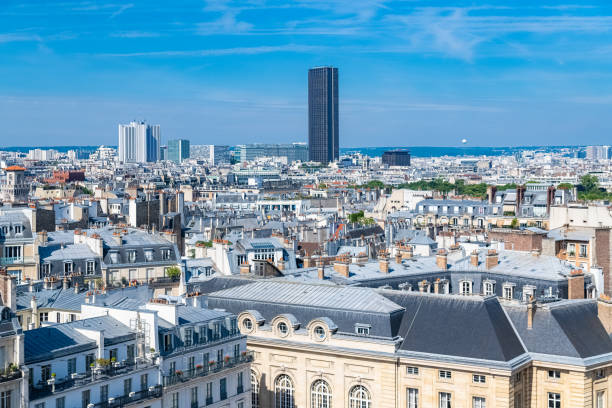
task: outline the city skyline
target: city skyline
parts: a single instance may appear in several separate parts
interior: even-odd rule
[[[56,6],[35,2],[19,5],[8,4],[0,13],[4,21],[0,37],[0,52],[7,57],[0,64],[0,119],[4,123],[3,138],[34,146],[54,139],[66,146],[86,139],[101,144],[114,144],[116,124],[138,116],[162,125],[168,138],[187,137],[195,144],[228,143],[307,141],[307,90],[303,73],[311,66],[334,65],[342,70],[340,126],[343,130],[342,146],[405,146],[418,145],[457,146],[464,137],[474,146],[573,144],[578,137],[583,144],[605,144],[612,127],[606,119],[612,101],[609,77],[612,7],[600,0],[581,5],[555,1],[541,6],[527,6],[511,1],[503,7],[474,7],[464,2],[392,2],[363,0],[358,2],[237,3],[233,2],[183,2],[178,6],[138,1],[122,4],[103,2],[66,2]]]

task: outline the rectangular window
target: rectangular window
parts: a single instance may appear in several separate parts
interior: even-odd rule
[[[596,394],[596,408],[604,408],[605,406],[605,391],[598,391]]]
[[[132,390],[132,379],[130,378],[128,378],[124,380],[124,394],[122,395],[127,396]]]
[[[128,344],[127,347],[126,352],[127,356],[127,360],[129,363],[133,363],[134,362],[135,354],[135,345],[133,344]]]
[[[41,271],[43,276],[47,276],[50,275],[51,265],[52,264],[47,263],[43,263],[41,266]]]
[[[516,392],[514,396],[514,408],[522,408],[522,395],[520,392]]]
[[[68,274],[73,272],[73,263],[70,261],[64,261],[64,273]]]
[[[587,257],[587,246],[586,244],[582,244],[580,245],[579,256],[585,258]]]
[[[207,341],[207,334],[208,330],[207,326],[200,326],[199,342],[202,343],[206,343]]]
[[[406,369],[406,373],[409,375],[418,375],[419,373],[419,368],[414,366],[408,366]]]
[[[512,299],[513,297],[513,287],[508,285],[507,285],[503,287],[504,298],[507,299]]]
[[[418,408],[418,389],[412,388],[408,388],[407,391],[407,408]]]
[[[558,393],[553,393],[549,392],[548,395],[548,408],[561,408],[561,395]]]
[[[65,397],[61,397],[56,399],[55,408],[65,408]],[[9,408],[9,406],[6,406],[2,405],[2,408]]]
[[[239,394],[243,392],[243,373],[241,372],[240,371],[237,375],[237,394]]]
[[[76,358],[71,358],[67,360],[67,372],[69,375],[77,372],[76,369]]]
[[[171,407],[174,408],[179,408],[179,396],[178,392],[176,392],[172,394],[172,402]]]
[[[234,358],[238,358],[240,354],[240,344],[235,344],[233,350],[234,348]]]
[[[452,371],[444,370],[439,370],[439,378],[442,379],[450,379],[452,375],[451,372]]]
[[[193,371],[195,368],[195,356],[190,356],[188,359],[188,369],[189,371]]]
[[[101,386],[100,387],[100,403],[103,404],[108,403],[109,396],[108,394],[109,386],[107,385],[103,385]]]
[[[129,251],[128,252],[128,262],[131,263],[135,263],[136,261],[136,250],[131,250]]]
[[[87,261],[86,266],[86,274],[91,275],[93,275],[95,272],[95,261]]]
[[[206,385],[206,403],[207,405],[212,403],[213,399],[213,384],[212,382],[208,382]]]
[[[145,249],[144,253],[146,262],[150,262],[153,261],[153,250],[151,249]]]
[[[559,370],[549,370],[548,373],[548,377],[551,379],[560,379],[561,375],[561,374]]]
[[[221,378],[219,384],[220,396],[220,400],[224,400],[227,399],[227,379],[225,378]]]
[[[82,391],[82,408],[87,408],[88,406],[91,402],[91,395],[90,390],[84,390],[86,391]]]
[[[596,372],[596,378],[599,379],[605,378],[605,369],[598,369]]]
[[[170,351],[170,350],[172,346],[172,335],[170,334],[165,334],[164,337],[164,351]]]
[[[451,408],[451,393],[441,392],[439,394],[439,408]]]
[[[483,375],[473,375],[473,381],[474,383],[478,383],[482,384],[486,383],[486,377]]]
[[[116,348],[109,350],[109,359],[112,361],[117,361],[118,355],[118,349]]]
[[[185,347],[189,347],[192,345],[193,341],[193,329],[191,328],[186,328],[185,330],[185,334],[184,343]]]
[[[170,260],[170,249],[162,249],[161,252],[162,256],[162,260]]]
[[[356,334],[361,335],[367,336],[370,335],[370,327],[368,326],[362,325],[358,325],[355,327],[356,333]]]
[[[93,354],[87,354],[85,357],[85,361],[86,365],[85,369],[88,374],[90,373],[95,360],[95,355]]]
[[[39,313],[40,322],[47,322],[49,318],[49,313],[47,312],[43,312]]]
[[[223,350],[221,349],[220,348],[217,352],[217,363],[222,363],[223,359]]]
[[[7,390],[7,391],[0,392],[0,408],[11,408],[11,390]],[[63,406],[60,408],[64,408]]]
[[[483,397],[473,397],[473,402],[472,407],[475,408],[486,408],[486,399]]]
[[[142,391],[146,391],[148,388],[148,374],[142,374],[140,377],[140,390]]]
[[[51,365],[45,365],[41,367],[41,378],[43,382],[45,382],[50,379],[51,371]]]
[[[191,387],[191,408],[198,408],[198,396],[197,387],[193,387],[192,389]]]

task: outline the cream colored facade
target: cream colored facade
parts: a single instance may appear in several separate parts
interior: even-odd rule
[[[274,329],[245,328],[243,319],[254,316],[245,311],[239,317],[239,326],[244,334],[248,335],[248,348],[254,351],[255,359],[252,365],[252,374],[257,383],[252,385],[258,392],[254,398],[259,407],[278,407],[275,395],[275,381],[283,376],[289,376],[293,385],[293,404],[280,407],[325,407],[313,403],[312,385],[322,379],[329,385],[331,400],[329,407],[392,408],[448,407],[441,403],[441,393],[450,395],[451,407],[557,408],[549,403],[549,397],[560,398],[560,407],[580,407],[595,408],[612,407],[612,382],[609,377],[612,373],[611,357],[607,356],[601,364],[594,364],[587,369],[581,366],[534,359],[524,356],[509,364],[463,359],[450,356],[407,356],[395,351],[396,343],[364,338],[353,340],[335,338],[327,326],[324,340],[319,341],[312,329],[317,325],[326,325],[322,322],[310,322],[307,334],[297,334],[292,330],[284,337]],[[359,386],[366,387],[370,400],[369,405],[356,405],[350,401],[351,390]],[[417,406],[408,404],[409,390],[417,390]],[[604,406],[596,405],[598,392],[602,392]]]

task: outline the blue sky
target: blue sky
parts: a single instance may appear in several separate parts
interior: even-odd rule
[[[307,68],[320,65],[333,65],[339,67],[340,93],[340,146],[421,145],[457,146],[464,137],[471,145],[612,144],[612,3],[604,1],[417,1],[349,0],[239,1],[167,0],[85,1],[1,0],[0,13],[0,145],[116,144],[118,123],[142,118],[162,126],[162,138],[187,137],[193,144],[307,141]]]

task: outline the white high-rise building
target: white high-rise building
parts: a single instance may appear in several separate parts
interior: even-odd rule
[[[154,162],[159,160],[160,156],[161,134],[159,125],[149,125],[144,122],[137,122],[133,121],[127,125],[119,125],[118,132],[118,160],[123,163],[135,163]]]

